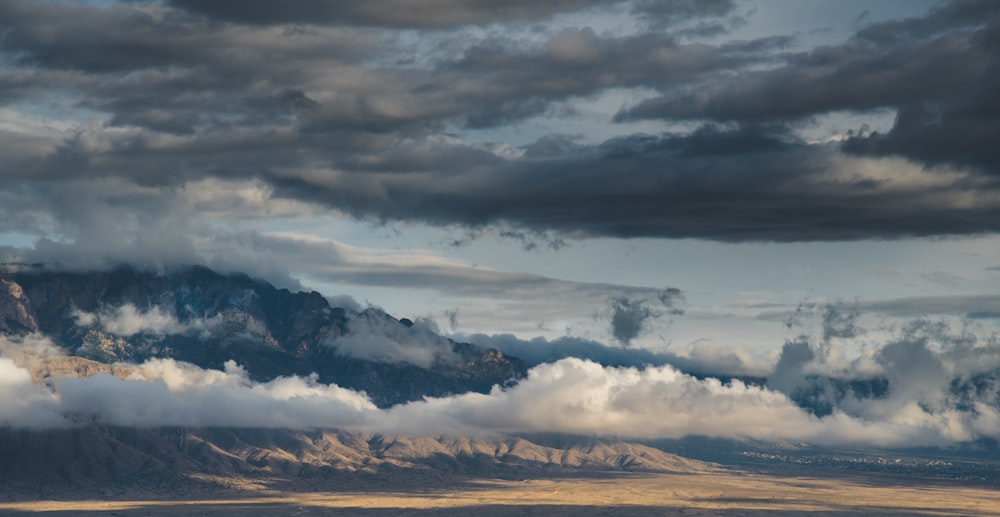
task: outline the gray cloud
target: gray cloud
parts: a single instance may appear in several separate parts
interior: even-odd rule
[[[677,288],[667,288],[660,292],[660,293],[657,297],[663,307],[665,307],[670,315],[677,316],[683,315],[686,312],[680,306],[685,302],[686,298],[683,292]]]
[[[982,167],[995,174],[1000,158],[994,147],[987,144],[1000,136],[1000,125],[992,115],[998,105],[993,91],[1000,87],[1000,69],[996,55],[1000,10],[995,2],[971,0],[945,3],[920,18],[882,22],[866,26],[845,44],[819,48],[788,57],[784,67],[738,74],[729,81],[715,81],[698,88],[667,90],[663,95],[622,111],[618,119],[647,118],[685,119],[751,122],[800,120],[831,112],[862,112],[888,108],[897,111],[895,123],[887,133],[859,131],[843,143],[847,152],[877,156],[900,155],[928,163],[947,163]]]
[[[294,0],[277,4],[263,0],[244,1],[237,5],[221,0],[170,0],[169,4],[222,20],[263,25],[280,24],[309,24],[364,25],[401,28],[444,28],[470,24],[484,24],[508,21],[543,19],[559,12],[578,10],[596,5],[611,5],[622,2],[598,0],[559,0],[548,2],[534,2],[530,0],[514,0],[499,5],[488,0],[377,0],[362,2],[318,2],[307,0]]]
[[[611,335],[623,345],[628,346],[632,340],[638,337],[647,329],[649,322],[657,319],[665,315],[672,317],[684,314],[684,310],[677,306],[684,301],[683,292],[676,288],[667,288],[657,293],[651,298],[630,298],[626,296],[614,297],[608,301]]]
[[[858,301],[858,307],[866,311],[876,312],[901,317],[923,317],[943,314],[960,316],[971,313],[979,313],[1000,312],[1000,295],[942,295],[938,296],[908,297],[884,300]]]
[[[382,220],[420,220],[434,225],[461,224],[476,226],[507,223],[535,230],[551,230],[575,237],[691,237],[727,241],[853,240],[866,238],[978,233],[996,230],[1000,205],[989,193],[997,183],[960,171],[935,171],[902,161],[867,162],[845,157],[826,147],[787,142],[762,130],[725,130],[706,128],[689,136],[629,137],[586,148],[564,156],[506,161],[484,156],[485,167],[473,173],[453,174],[449,169],[468,165],[443,148],[438,152],[443,169],[434,174],[434,192],[423,192],[428,177],[407,173],[380,175],[291,176],[275,180],[277,194],[339,207],[359,217],[377,217]],[[916,186],[908,177],[927,176],[927,186]],[[962,207],[967,195],[976,199],[975,210]],[[545,177],[546,189],[525,189]]]
[[[214,242],[219,248],[212,251],[214,256],[228,258],[226,270],[259,270],[254,264],[281,264],[290,269],[309,272],[309,277],[339,284],[397,287],[431,290],[453,296],[472,298],[487,297],[496,301],[509,301],[518,315],[515,319],[530,319],[535,322],[544,316],[576,317],[606,305],[609,298],[623,297],[648,300],[651,306],[674,316],[682,312],[683,294],[678,288],[662,289],[568,280],[527,273],[511,273],[450,260],[425,250],[402,250],[391,254],[384,251],[348,246],[333,240],[290,234],[272,234],[251,233],[234,235],[215,235]],[[473,310],[463,307],[461,314],[471,316]],[[234,261],[233,256],[240,256],[242,261]]]
[[[655,20],[671,21],[717,17],[728,15],[736,9],[736,2],[732,0],[671,0],[667,1],[649,0],[638,0],[633,7],[637,11],[651,17]]]
[[[865,331],[857,325],[857,321],[860,316],[860,311],[855,303],[852,307],[842,303],[828,303],[823,306],[822,315],[822,337],[824,342],[828,342],[833,338],[845,339],[856,338]]]
[[[401,33],[391,27],[454,26],[480,21],[544,20],[556,12],[579,12],[591,3],[513,4],[500,14],[480,2],[452,2],[456,8],[431,20],[409,10],[298,4],[255,4],[237,13],[221,3],[115,4],[100,9],[82,4],[13,1],[0,6],[3,56],[12,66],[0,81],[0,102],[34,102],[47,97],[72,116],[54,121],[25,112],[1,127],[0,228],[63,241],[96,238],[101,224],[79,216],[97,209],[117,226],[129,221],[133,232],[107,232],[135,242],[136,227],[165,228],[174,226],[180,190],[195,190],[207,182],[258,182],[264,195],[256,211],[205,202],[186,206],[192,217],[260,218],[268,209],[293,206],[296,214],[330,211],[376,222],[408,221],[470,230],[497,228],[528,246],[590,237],[691,237],[731,242],[845,240],[995,232],[1000,224],[999,180],[967,165],[990,168],[996,123],[985,117],[993,103],[992,3],[957,2],[912,20],[866,26],[845,44],[789,54],[787,36],[718,44],[680,40],[643,25],[635,34],[617,35],[582,27],[553,29],[542,22],[527,38],[519,21],[486,35],[464,30]],[[661,97],[623,109],[621,118],[644,116],[717,121],[688,132],[623,136],[598,143],[568,142],[551,133],[524,147],[468,143],[449,131],[454,128],[501,127],[545,114],[557,120],[581,100],[613,91],[656,90]],[[857,133],[841,147],[807,143],[796,137],[793,126],[817,114],[899,108],[897,126],[887,134]],[[734,14],[731,2],[634,3],[630,15],[696,23]],[[924,124],[933,110],[941,112],[941,126]],[[385,25],[384,31],[367,31],[355,24]],[[307,18],[317,23],[286,25]]]
[[[898,108],[943,96],[958,96],[958,86],[980,77],[983,58],[989,62],[988,49],[975,43],[985,35],[976,31],[997,17],[997,5],[987,1],[961,1],[948,3],[924,17],[869,25],[861,30],[848,42],[788,56],[786,66],[760,72],[750,72],[695,92],[675,92],[679,95],[658,97],[624,112],[620,116],[710,119],[721,121],[755,121],[796,119],[834,111],[861,111],[884,107]]]
[[[271,2],[254,0],[241,3],[239,7],[221,0],[169,0],[171,5],[221,20],[255,24],[354,25],[399,28],[445,29],[469,24],[492,24],[514,21],[538,21],[560,13],[579,11],[594,7],[613,9],[627,8],[659,25],[671,25],[696,19],[726,16],[736,8],[733,0],[712,0],[700,1],[684,0],[640,1],[612,0],[559,0],[547,2],[533,2],[529,0],[508,1],[500,5],[487,0],[377,0],[360,3],[329,3],[295,0],[278,5]]]
[[[610,318],[611,332],[613,337],[626,346],[643,331],[647,321],[655,318],[659,315],[648,307],[646,300],[631,300],[625,297],[621,297],[610,300],[609,307],[611,314]]]
[[[767,387],[786,394],[804,408],[818,415],[843,413],[853,418],[927,428],[943,425],[942,432],[952,440],[970,440],[982,431],[985,422],[974,422],[979,411],[992,415],[1000,403],[997,378],[1000,367],[1000,344],[996,331],[965,320],[957,331],[952,328],[954,319],[909,319],[888,331],[884,328],[874,332],[857,324],[860,303],[849,308],[841,304],[810,304],[799,311],[822,315],[822,325],[816,335],[803,334],[785,343],[778,360],[767,379]],[[848,335],[830,336],[830,314],[836,314],[837,328],[849,328]],[[862,334],[877,336],[864,344],[851,339]]]

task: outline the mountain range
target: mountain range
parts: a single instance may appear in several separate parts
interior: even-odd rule
[[[105,363],[140,362],[152,358],[169,358],[220,371],[230,359],[242,366],[253,380],[266,381],[282,376],[317,374],[319,382],[365,392],[375,404],[384,407],[429,396],[441,396],[472,391],[488,392],[492,386],[524,377],[527,368],[524,362],[501,352],[443,338],[427,325],[404,318],[399,320],[374,307],[356,312],[332,305],[318,292],[291,292],[242,274],[223,275],[199,266],[159,272],[125,266],[103,272],[48,272],[25,268],[0,274],[0,333],[15,334],[41,333],[51,338],[65,353]]]
[[[5,404],[17,408],[22,393],[44,410],[53,398],[81,400],[101,391],[72,392],[81,387],[115,386],[113,393],[92,403],[57,405],[58,423],[33,428],[30,420],[0,425],[0,506],[68,501],[117,501],[137,505],[131,515],[147,515],[155,500],[163,503],[161,514],[230,514],[222,499],[236,512],[272,510],[250,500],[254,497],[314,493],[337,497],[394,497],[399,494],[422,494],[432,498],[457,491],[479,495],[484,482],[517,486],[541,479],[555,481],[544,487],[548,498],[569,479],[596,483],[588,491],[613,482],[630,488],[634,479],[672,488],[684,478],[728,505],[734,501],[718,483],[740,484],[757,497],[763,476],[779,473],[778,486],[799,489],[794,477],[806,472],[810,479],[884,480],[897,475],[904,485],[924,476],[934,484],[978,482],[996,486],[997,443],[986,439],[949,449],[836,449],[797,441],[701,436],[624,441],[613,436],[571,434],[561,431],[499,431],[491,427],[420,434],[347,425],[343,428],[275,424],[274,406],[243,404],[254,416],[250,425],[231,425],[226,418],[185,424],[156,418],[123,423],[105,419],[119,404],[138,414],[156,414],[156,398],[136,397],[144,403],[127,405],[130,391],[162,394],[174,389],[164,377],[147,377],[141,370],[167,364],[203,377],[186,379],[193,386],[207,378],[215,388],[199,392],[209,412],[263,389],[282,404],[281,380],[296,379],[301,391],[288,397],[332,390],[333,384],[356,391],[342,400],[367,403],[419,420],[435,403],[501,398],[535,381],[545,364],[528,363],[494,348],[459,342],[440,335],[429,321],[394,317],[377,308],[339,307],[317,292],[293,292],[243,274],[220,274],[201,266],[154,272],[127,266],[99,272],[51,271],[27,265],[0,269],[0,368],[0,390],[7,386]],[[897,387],[889,376],[842,380],[808,373],[786,395],[819,418],[837,411],[841,400],[890,398]],[[983,402],[997,404],[997,374],[991,370],[950,383],[950,395],[959,408]],[[772,378],[717,374],[711,382],[685,385],[697,390],[731,387],[782,389]],[[662,383],[632,404],[645,404],[672,389]],[[297,405],[320,413],[344,407],[332,404]],[[296,515],[309,510],[296,503],[276,510]],[[651,419],[683,418],[653,407]],[[183,386],[170,400],[188,405]],[[587,403],[586,394],[565,404],[572,409]],[[575,494],[566,507],[574,514],[581,508]],[[611,374],[639,375],[640,369],[623,368]],[[631,514],[636,508],[631,499],[618,509]],[[671,358],[646,351],[636,357]],[[692,496],[688,504],[699,504],[705,499]],[[540,507],[545,515],[555,510],[552,505]],[[96,406],[109,411],[77,411]]]
[[[496,385],[510,385],[525,377],[531,363],[494,348],[459,342],[440,335],[433,324],[418,319],[396,318],[377,308],[337,307],[318,292],[293,292],[241,273],[220,274],[200,265],[155,272],[124,265],[107,271],[70,272],[49,270],[40,265],[0,264],[0,335],[43,334],[52,340],[65,354],[108,364],[121,362],[138,363],[153,358],[169,358],[220,371],[230,359],[242,367],[253,381],[268,381],[279,377],[316,375],[318,381],[363,392],[381,408],[411,401],[471,392],[487,393]],[[816,374],[805,374],[791,386],[772,385],[772,378],[715,372],[708,374],[649,350],[618,350],[616,354],[673,366],[698,378],[713,377],[727,383],[737,380],[751,386],[765,386],[785,392],[797,405],[817,416],[827,416],[847,399],[887,399],[895,386],[884,374],[855,378],[837,378]],[[959,410],[968,410],[981,401],[1000,408],[1000,371],[988,369],[951,378],[948,396]],[[594,343],[601,351],[613,349]]]
[[[103,492],[104,496],[119,495],[123,492],[170,493],[238,488],[235,484],[286,483],[300,490],[308,486],[343,489],[379,486],[420,486],[427,488],[467,476],[511,478],[567,475],[571,473],[613,471],[706,472],[716,469],[712,464],[684,458],[645,445],[583,437],[564,437],[554,443],[514,436],[480,436],[397,437],[371,433],[330,430],[299,431],[282,429],[194,429],[174,427],[151,429],[94,426],[84,426],[62,430],[36,431],[0,428],[0,483],[8,493],[26,497],[44,498],[74,490]]]

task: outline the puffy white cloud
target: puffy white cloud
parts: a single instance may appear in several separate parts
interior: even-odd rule
[[[9,358],[0,357],[0,425],[9,426],[20,426],[32,428],[40,428],[59,427],[67,424],[58,412],[58,398],[49,392],[41,385],[33,383],[30,373],[26,370],[19,367]]]
[[[526,380],[506,390],[496,388],[488,395],[473,393],[412,403],[387,410],[379,421],[387,429],[416,433],[432,433],[447,429],[465,432],[499,431],[503,432],[534,431],[609,435],[627,438],[672,438],[694,435],[771,440],[790,439],[822,444],[902,445],[947,443],[951,436],[930,421],[910,425],[857,419],[840,412],[821,418],[807,414],[782,393],[740,383],[724,384],[715,379],[698,380],[667,366],[641,369],[603,367],[593,362],[570,358],[534,367]]]
[[[441,425],[441,419],[451,422],[454,428],[467,430],[542,431],[613,435],[636,438],[677,437],[692,434],[719,436],[741,435],[770,438],[808,435],[821,425],[818,420],[805,414],[781,393],[735,383],[726,386],[714,379],[700,380],[684,374],[669,366],[644,368],[609,368],[590,361],[568,358],[554,363],[543,364],[531,369],[526,380],[507,390],[496,388],[489,394],[469,394],[414,403],[390,409],[386,415],[390,421],[422,431]],[[798,423],[801,428],[790,425],[776,426],[775,422]]]
[[[977,406],[976,412],[953,409],[932,414],[914,404],[905,405],[892,412],[869,411],[865,417],[853,416],[838,410],[823,418],[806,413],[781,392],[740,383],[724,384],[715,379],[698,380],[669,366],[613,368],[574,358],[538,365],[517,385],[483,394],[473,393],[424,400],[379,410],[364,394],[318,382],[315,376],[278,378],[268,382],[254,382],[233,362],[226,363],[224,371],[207,370],[168,359],[151,360],[139,365],[118,365],[128,373],[119,377],[101,373],[86,378],[55,376],[42,383],[33,383],[29,371],[8,358],[0,357],[0,425],[37,428],[65,427],[79,421],[122,426],[212,426],[298,428],[354,428],[393,434],[435,434],[517,432],[562,432],[638,438],[667,438],[695,435],[756,438],[766,440],[790,439],[815,443],[892,446],[944,444],[997,433],[994,424],[1000,417],[993,406]]]
[[[89,377],[52,376],[43,383],[34,383],[28,370],[19,366],[10,358],[0,357],[0,425],[35,428],[64,427],[80,421],[110,425],[145,427],[170,426],[218,426],[286,428],[345,427],[363,425],[367,416],[378,410],[364,394],[318,382],[315,376],[280,378],[264,383],[251,382],[243,369],[232,362],[227,363],[224,371],[206,370],[169,359],[149,361],[139,366],[123,366],[130,371],[126,379],[101,372]]]
[[[127,426],[149,427],[173,425],[290,428],[347,427],[363,425],[365,416],[376,409],[365,395],[336,386],[317,383],[316,376],[280,378],[264,383],[253,383],[235,363],[228,362],[224,372],[205,370],[167,360],[157,360],[139,366],[134,378],[122,379],[104,373],[86,378],[60,378],[53,382],[59,396],[60,409],[67,414],[104,424]]]

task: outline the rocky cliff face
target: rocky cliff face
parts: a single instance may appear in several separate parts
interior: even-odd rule
[[[409,320],[399,320],[371,308],[359,314],[332,306],[320,293],[291,292],[241,274],[221,275],[200,266],[160,273],[122,267],[111,271],[85,273],[28,271],[0,273],[0,333],[19,334],[39,332],[47,335],[68,353],[105,363],[137,362],[156,357],[168,357],[219,370],[227,360],[235,360],[256,380],[269,380],[279,376],[318,374],[320,381],[367,392],[376,404],[386,406],[427,396],[441,396],[473,390],[487,392],[493,385],[522,377],[527,369],[522,361],[497,352],[449,340],[425,330],[418,331]],[[372,353],[383,348],[397,351],[395,355]]]
[[[30,301],[19,284],[10,280],[0,279],[0,332],[15,333],[35,332],[39,330],[37,319]]]

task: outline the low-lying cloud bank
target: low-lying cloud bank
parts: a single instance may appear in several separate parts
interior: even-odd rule
[[[890,410],[887,399],[873,400],[862,416],[856,407],[837,408],[822,418],[806,412],[782,392],[737,381],[727,384],[711,378],[700,380],[669,366],[608,367],[574,357],[535,366],[521,383],[486,394],[473,393],[428,399],[380,410],[364,394],[317,382],[315,377],[289,377],[254,383],[236,363],[228,362],[224,371],[207,370],[168,359],[151,360],[139,365],[121,365],[128,373],[120,378],[103,373],[84,378],[56,376],[34,383],[30,372],[7,357],[0,357],[0,425],[33,428],[52,428],[88,423],[143,427],[170,426],[217,426],[289,428],[351,428],[394,434],[450,434],[510,432],[562,432],[638,438],[671,438],[690,435],[802,441],[820,444],[885,446],[942,445],[985,437],[1000,438],[1000,414],[995,406],[979,399],[966,406],[923,407],[915,400],[890,399],[895,406]],[[20,345],[7,343],[8,351]]]

